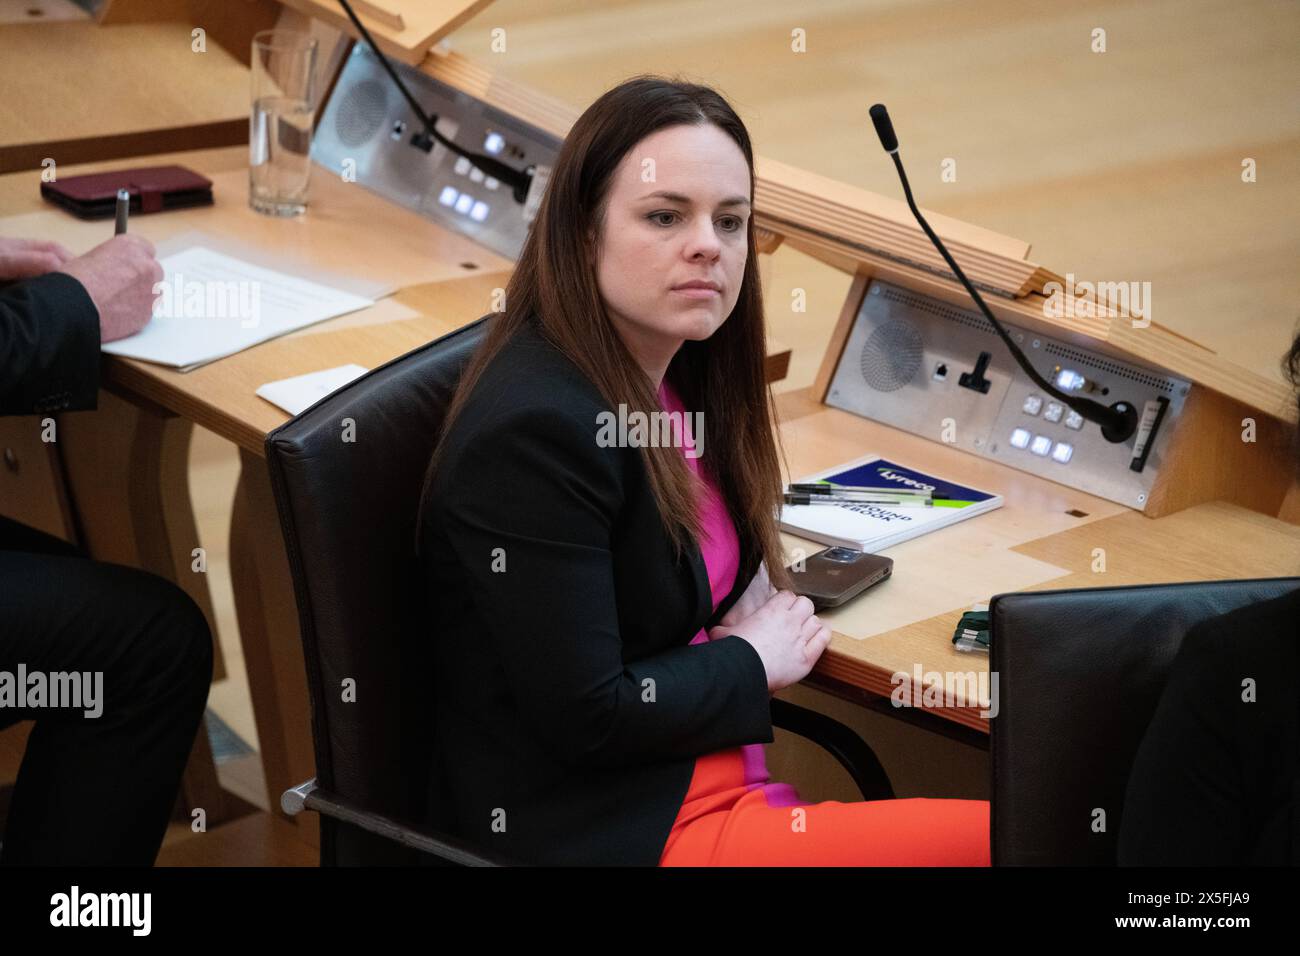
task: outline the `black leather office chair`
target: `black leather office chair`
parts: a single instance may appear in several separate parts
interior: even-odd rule
[[[992,856],[993,865],[1115,865],[1123,801],[1134,758],[1164,688],[1171,662],[1191,626],[1242,606],[1277,597],[1300,586],[1300,577],[998,594],[990,603],[991,671],[998,675],[998,712],[991,718]],[[1092,827],[1098,809],[1105,811],[1105,831]]]
[[[311,699],[316,778],[284,793],[281,806],[291,815],[308,808],[321,812],[321,865],[411,864],[423,853],[448,864],[485,865],[509,863],[420,825],[429,778],[432,746],[429,649],[437,624],[421,618],[421,589],[414,549],[416,518],[425,469],[461,371],[484,335],[490,315],[378,368],[329,396],[266,436],[266,454],[295,589]],[[773,698],[773,724],[810,739],[829,750],[851,774],[866,800],[893,797],[889,780],[874,753],[853,731],[827,716]],[[342,441],[345,419],[354,422],[355,442]],[[344,680],[354,680],[355,702],[344,701]]]

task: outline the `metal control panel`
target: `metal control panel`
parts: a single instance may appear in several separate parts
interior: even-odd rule
[[[311,157],[317,163],[390,200],[465,235],[509,259],[518,258],[530,226],[523,216],[523,204],[514,198],[510,189],[435,141],[430,152],[411,144],[412,136],[425,128],[367,45],[355,43],[315,132]],[[468,151],[490,156],[522,171],[531,165],[553,165],[561,140],[410,67],[394,62],[393,66],[427,115],[437,115],[436,130]]]
[[[867,289],[830,384],[827,404],[1143,511],[1192,384],[1164,372],[1138,366],[1003,322],[1005,329],[1040,374],[1063,391],[1085,396],[1105,405],[1124,400],[1136,407],[1141,423],[1136,433],[1123,443],[1108,442],[1097,425],[1087,421],[1033,384],[983,314],[874,279]],[[980,353],[988,353],[987,365],[978,370]]]

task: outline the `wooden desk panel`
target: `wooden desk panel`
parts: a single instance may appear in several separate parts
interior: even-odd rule
[[[213,180],[214,206],[131,217],[130,230],[157,243],[195,230],[233,240],[253,250],[263,249],[275,265],[300,266],[310,275],[330,273],[357,277],[397,288],[481,272],[513,269],[513,262],[410,211],[375,196],[358,183],[347,183],[335,172],[313,165],[307,215],[296,218],[273,218],[256,213],[248,207],[247,147],[176,153],[60,169],[60,176],[174,162],[192,168]],[[58,240],[78,255],[111,237],[112,220],[87,222],[71,216],[39,197],[40,173],[30,171],[0,176],[0,235]]]
[[[896,560],[892,578],[845,605],[819,614],[835,631],[832,642],[815,673],[887,697],[895,690],[894,674],[940,674],[954,705],[936,711],[943,717],[987,733],[987,723],[965,697],[960,674],[988,674],[988,655],[956,651],[950,640],[962,612],[1000,592],[1293,575],[1300,572],[1300,527],[1224,502],[1211,502],[1154,520],[1125,507],[814,402],[807,389],[778,396],[789,469],[786,476],[797,478],[871,452],[1005,496],[1004,507],[880,552]],[[788,534],[781,535],[789,556],[795,547],[812,554],[824,545]],[[1105,572],[1093,573],[1094,548],[1105,552]]]
[[[0,87],[5,91],[0,106],[0,172],[38,168],[47,156],[62,166],[108,156],[138,154],[181,145],[247,143],[250,89],[248,68],[210,38],[203,53],[192,51],[191,25],[184,22],[131,23],[102,28],[89,20],[0,26]]]
[[[471,19],[490,4],[490,0],[378,0],[369,8],[364,4],[355,4],[357,14],[382,50],[388,56],[410,65],[418,64],[424,58],[430,47]],[[311,17],[318,18],[357,38],[359,33],[339,5],[331,0],[282,0],[289,6]],[[391,20],[394,15],[400,17],[400,25]],[[379,11],[385,16],[375,16]]]

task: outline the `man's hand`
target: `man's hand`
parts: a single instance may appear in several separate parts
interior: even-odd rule
[[[719,620],[717,627],[730,627],[747,618],[765,604],[777,592],[769,580],[768,572],[765,562],[762,563],[745,591],[732,607]]]
[[[32,278],[58,270],[74,257],[62,244],[54,242],[0,237],[0,280],[15,280]]]
[[[102,342],[113,341],[136,333],[150,321],[155,297],[154,287],[164,279],[164,270],[155,257],[153,244],[139,235],[123,234],[107,240],[84,255],[70,260],[59,270],[79,280],[86,289],[99,312]]]

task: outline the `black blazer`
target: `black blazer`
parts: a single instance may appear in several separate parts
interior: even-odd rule
[[[83,285],[70,274],[52,273],[0,288],[0,415],[22,415],[64,410],[83,410],[96,408],[99,382],[100,336],[98,311]]]
[[[430,603],[430,637],[435,643],[436,754],[430,800],[432,823],[487,849],[536,864],[656,865],[692,777],[696,755],[773,739],[766,671],[754,647],[736,635],[688,647],[701,626],[711,626],[736,602],[759,566],[757,550],[742,533],[741,567],[733,590],[714,613],[705,565],[697,547],[679,565],[662,526],[638,448],[599,447],[597,414],[608,409],[598,391],[573,363],[529,326],[493,360],[445,437],[445,456],[425,499],[420,539]]]
[[[1297,749],[1297,713],[1300,709],[1300,653],[1300,589],[1277,598],[1244,607],[1196,625],[1188,632],[1171,667],[1169,680],[1135,759],[1127,787],[1118,851],[1120,865],[1300,865],[1300,760]],[[1255,679],[1256,701],[1243,702],[1243,678]]]

